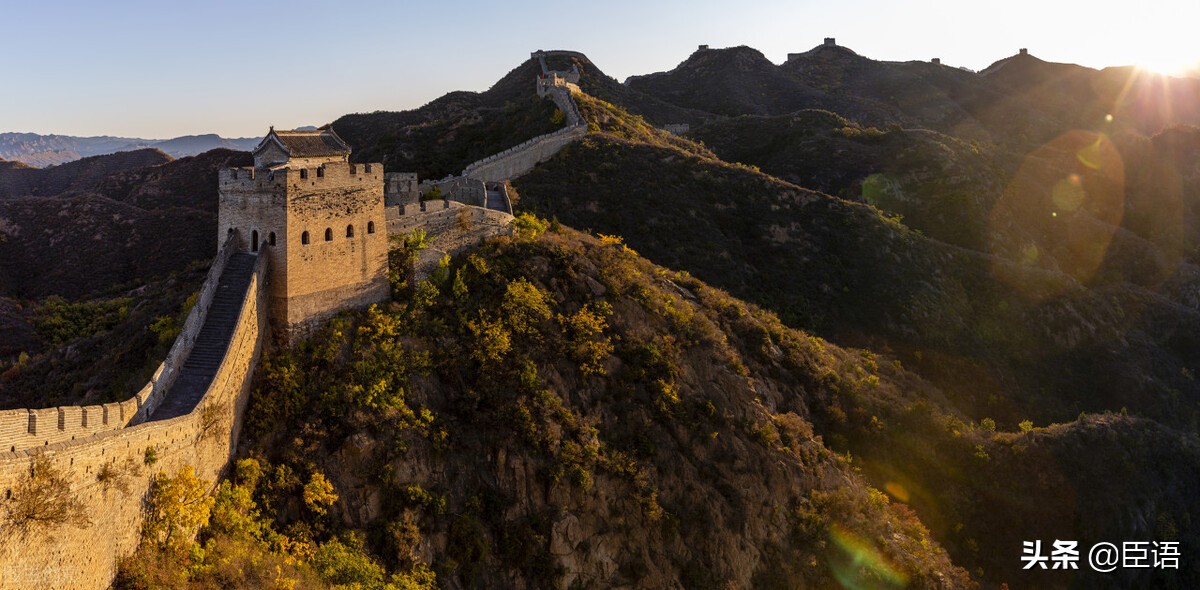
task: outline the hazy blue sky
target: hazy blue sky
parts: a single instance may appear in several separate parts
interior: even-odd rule
[[[5,64],[0,93],[0,130],[81,135],[102,134],[161,138],[214,131],[225,136],[258,136],[271,124],[283,128],[326,123],[347,112],[412,109],[451,90],[483,90],[541,47],[583,50],[603,71],[617,78],[673,68],[703,42],[714,47],[750,45],[778,64],[786,53],[807,50],[829,35],[863,55],[882,60],[943,59],[943,63],[979,69],[1024,47],[1043,59],[1097,66],[1139,64],[1174,70],[1200,59],[1200,47],[1193,36],[1200,19],[1200,1],[1102,2],[929,0],[919,3],[894,0],[742,0],[539,2],[526,1],[359,2],[351,8],[328,2],[229,2],[0,0],[4,20],[0,40]]]

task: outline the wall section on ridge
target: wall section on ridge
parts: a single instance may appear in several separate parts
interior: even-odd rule
[[[155,473],[174,474],[186,466],[192,466],[200,478],[215,483],[234,453],[255,370],[268,332],[267,257],[259,255],[227,352],[203,397],[192,413],[167,420],[152,420],[132,426],[0,455],[0,589],[51,588],[98,590],[110,587],[119,560],[137,549],[143,515],[143,501]],[[43,456],[68,482],[71,496],[80,501],[90,522],[86,525],[22,526],[9,517],[9,505],[37,455]],[[153,448],[154,462],[146,462],[148,447]]]
[[[66,406],[38,409],[17,409],[0,411],[0,461],[6,452],[12,453],[26,449],[34,450],[49,445],[81,439],[98,433],[126,428],[142,422],[158,407],[187,358],[204,322],[221,273],[234,250],[233,245],[235,238],[231,236],[225,242],[214,259],[195,303],[170,350],[147,384],[133,396],[121,402],[84,406]]]

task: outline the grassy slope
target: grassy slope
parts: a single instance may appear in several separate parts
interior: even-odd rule
[[[845,560],[864,542],[868,563],[887,563],[889,569],[859,569],[873,587],[891,587],[886,571],[898,571],[911,587],[969,584],[937,547],[945,543],[955,561],[986,581],[1054,587],[1108,587],[1114,583],[1186,588],[1199,573],[1142,571],[1120,580],[1086,572],[1051,576],[1022,573],[1017,557],[1021,540],[1066,538],[1088,543],[1111,539],[1199,540],[1188,524],[1197,507],[1200,451],[1194,438],[1141,419],[1105,414],[1023,433],[997,432],[961,417],[938,390],[897,364],[868,351],[846,350],[785,326],[773,315],[690,277],[651,265],[615,240],[590,238],[565,228],[534,239],[499,239],[454,260],[427,285],[400,284],[396,302],[377,311],[345,313],[295,349],[272,355],[252,402],[242,451],[268,467],[252,494],[268,527],[313,548],[359,536],[364,554],[399,576],[430,566],[442,584],[482,587],[552,584],[568,573],[586,585],[719,587],[727,581],[758,588],[828,587],[845,574]],[[321,515],[305,502],[305,487],[319,472],[340,499]],[[176,574],[189,562],[198,588],[218,563],[196,564],[195,552],[161,567]],[[222,548],[239,539],[218,526],[201,535]]]

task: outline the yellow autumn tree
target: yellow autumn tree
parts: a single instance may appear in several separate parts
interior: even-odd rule
[[[143,532],[143,541],[156,543],[163,549],[178,547],[192,540],[199,529],[207,524],[214,501],[213,497],[208,494],[209,482],[198,478],[191,466],[187,466],[172,477],[160,472],[155,476],[147,503],[147,511]]]

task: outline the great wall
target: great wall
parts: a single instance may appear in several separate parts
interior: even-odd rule
[[[580,73],[576,64],[568,71],[556,71],[548,69],[545,58],[549,56],[562,56],[582,58],[582,54],[570,51],[538,51],[531,54],[532,58],[538,61],[541,73],[537,81],[538,96],[549,96],[564,115],[565,126],[553,132],[532,138],[518,145],[469,164],[459,176],[453,176],[437,181],[426,181],[421,183],[421,192],[425,193],[434,187],[453,186],[468,180],[488,182],[497,182],[516,177],[527,172],[539,163],[547,160],[568,144],[580,138],[587,133],[587,125],[571,94],[579,91]],[[445,195],[453,188],[441,190]]]
[[[551,98],[563,113],[566,126],[468,165],[461,176],[418,184],[415,174],[383,173],[382,164],[350,164],[349,149],[332,131],[276,132],[273,128],[255,150],[255,167],[221,171],[217,254],[177,339],[147,385],[123,403],[0,411],[0,489],[4,490],[0,528],[0,590],[26,588],[103,589],[111,584],[119,560],[133,552],[140,540],[143,504],[156,473],[174,474],[190,465],[201,479],[216,483],[234,455],[254,373],[265,349],[303,334],[316,323],[341,309],[387,300],[386,262],[388,238],[422,228],[431,238],[429,248],[420,255],[419,268],[512,228],[512,207],[504,181],[527,172],[588,132],[571,93],[578,91],[579,69],[562,72],[547,69],[546,55],[579,56],[574,52],[533,52],[542,69],[536,92]],[[82,508],[82,517],[54,523],[14,518],[16,505],[29,501],[35,485],[61,485]],[[420,200],[436,186],[444,198]],[[47,468],[62,479],[43,482]]]

